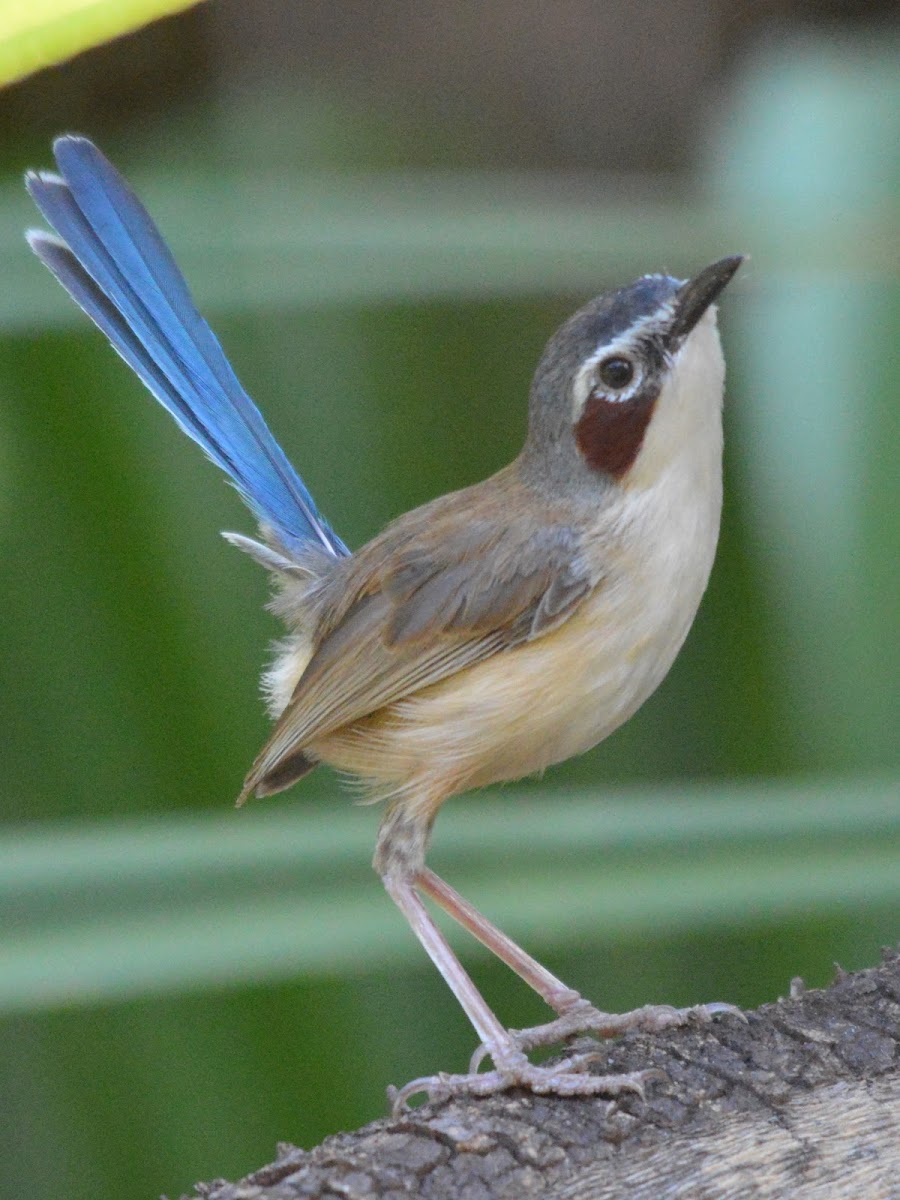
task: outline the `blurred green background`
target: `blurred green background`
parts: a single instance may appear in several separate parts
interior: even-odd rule
[[[822,986],[833,969],[869,966],[900,929],[898,412],[900,105],[897,32],[887,4],[565,3],[212,3],[37,76],[0,95],[0,554],[5,578],[2,652],[4,828],[0,836],[0,1196],[135,1198],[188,1190],[195,1179],[239,1175],[271,1157],[278,1138],[307,1145],[382,1114],[385,1084],[437,1069],[462,1070],[475,1038],[368,867],[378,813],[351,807],[336,777],[320,770],[292,792],[235,814],[229,804],[268,727],[254,683],[277,625],[264,611],[266,579],[216,533],[252,525],[241,505],[26,250],[20,230],[38,222],[20,185],[24,167],[50,165],[50,137],[66,129],[91,134],[132,179],[161,225],[241,376],[338,531],[354,547],[407,507],[485,476],[519,450],[530,372],[551,329],[590,294],[656,269],[685,275],[726,252],[751,254],[719,316],[728,361],[726,503],[719,558],[695,629],[668,680],[626,727],[591,754],[507,790],[453,801],[440,818],[431,864],[572,984],[608,1009],[720,999],[751,1007],[785,992],[793,974]],[[540,1004],[463,936],[450,934],[491,1002],[511,1026],[544,1019]]]

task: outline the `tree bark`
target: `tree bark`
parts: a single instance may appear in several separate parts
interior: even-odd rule
[[[316,1197],[391,1200],[417,1196],[434,1200],[625,1200],[900,1200],[900,951],[885,951],[882,966],[850,975],[840,971],[829,989],[807,992],[795,980],[791,996],[747,1014],[745,1022],[734,1015],[656,1036],[631,1035],[604,1045],[595,1070],[616,1073],[656,1068],[667,1078],[648,1084],[645,1100],[630,1095],[617,1101],[540,1097],[518,1091],[487,1099],[468,1099],[424,1106],[396,1120],[379,1120],[354,1133],[335,1135],[310,1151],[282,1144],[276,1160],[235,1184],[222,1180],[196,1186],[204,1200],[290,1200]]]

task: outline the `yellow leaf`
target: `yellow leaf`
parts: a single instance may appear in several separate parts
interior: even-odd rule
[[[134,30],[154,20],[191,7],[199,0],[0,0],[0,85],[22,78],[45,67],[57,64],[83,51]]]

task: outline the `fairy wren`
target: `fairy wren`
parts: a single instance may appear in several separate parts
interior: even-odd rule
[[[28,173],[27,189],[56,233],[28,232],[32,248],[181,427],[229,475],[260,523],[260,538],[224,534],[266,568],[276,583],[275,607],[289,629],[263,682],[275,728],[246,776],[239,800],[280,792],[323,762],[360,778],[369,797],[385,804],[373,862],[388,891],[461,1004],[482,1042],[467,1074],[419,1078],[394,1094],[397,1108],[413,1095],[489,1094],[513,1086],[562,1095],[612,1094],[641,1085],[642,1075],[598,1076],[584,1070],[589,1055],[575,1054],[552,1066],[534,1066],[526,1051],[585,1030],[606,1036],[630,1028],[656,1030],[726,1008],[715,1004],[682,1011],[656,1005],[618,1016],[599,1011],[524,952],[425,865],[435,814],[449,796],[498,781],[517,779],[589,749],[622,724],[664,679],[692,624],[713,564],[721,512],[723,360],[713,304],[743,261],[740,255],[721,259],[686,281],[654,273],[592,299],[550,337],[531,385],[527,439],[517,459],[489,479],[413,509],[353,554],[330,528],[230,367],[155,225],[121,176],[87,139],[66,135],[54,143],[58,173]],[[534,988],[559,1016],[541,1027],[513,1033],[499,1023],[431,918],[421,896],[430,897]],[[486,1055],[493,1069],[477,1070]]]

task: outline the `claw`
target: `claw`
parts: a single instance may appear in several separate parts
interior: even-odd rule
[[[489,1055],[489,1051],[485,1044],[481,1043],[472,1054],[469,1065],[469,1073],[474,1075],[478,1073],[483,1062]],[[514,1039],[516,1039],[518,1031],[510,1031]],[[518,1045],[517,1039],[515,1044]]]
[[[714,1016],[722,1014],[737,1016],[745,1024],[749,1023],[747,1015],[738,1006],[725,1002],[711,1002],[704,1005],[695,1006],[695,1008],[684,1011],[696,1014],[702,1020],[711,1020]]]
[[[436,1102],[450,1098],[450,1093],[443,1094],[443,1081],[454,1078],[444,1073],[429,1077],[421,1077],[411,1080],[401,1088],[390,1085],[387,1091],[392,1117],[396,1119],[409,1109],[408,1100],[419,1093],[426,1094],[428,1102]]]

